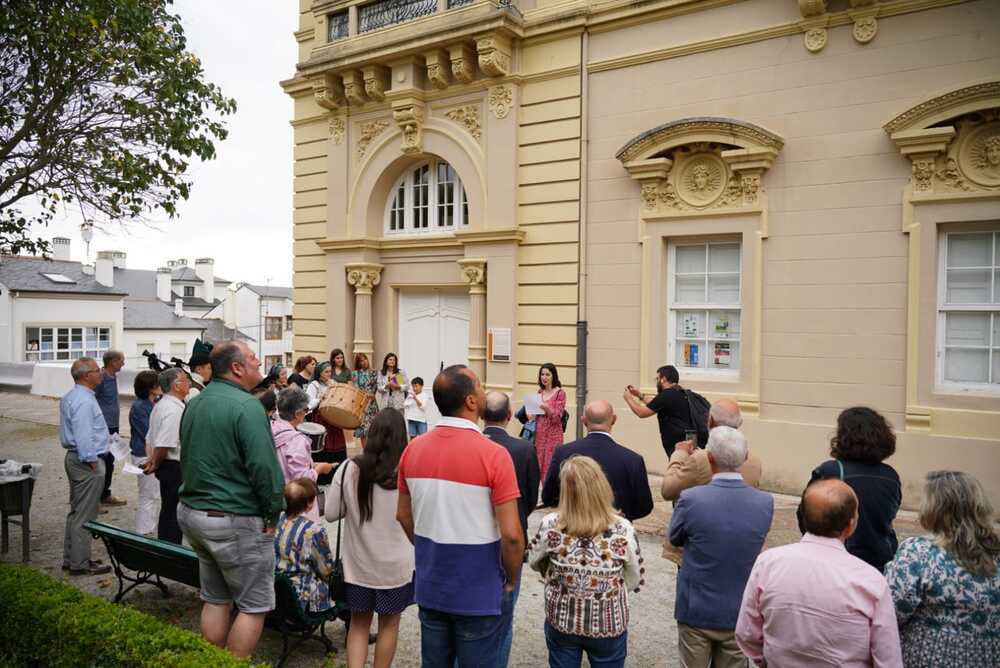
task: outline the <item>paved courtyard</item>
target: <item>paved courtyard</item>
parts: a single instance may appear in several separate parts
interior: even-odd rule
[[[0,458],[42,463],[44,467],[35,488],[32,512],[32,566],[56,578],[66,580],[85,591],[110,599],[117,590],[113,576],[70,578],[60,571],[62,538],[68,503],[68,490],[57,433],[58,401],[18,393],[0,393]],[[646,586],[637,594],[632,594],[628,666],[677,666],[673,604],[677,567],[660,557],[664,531],[670,515],[670,504],[659,500],[651,516],[637,522],[646,569]],[[547,665],[547,656],[542,629],[544,619],[542,586],[537,574],[526,570],[515,615],[514,642],[510,665],[530,667]],[[196,592],[187,586],[170,583],[171,598],[164,598],[155,587],[138,588],[127,596],[124,603],[167,622],[197,632],[199,603]],[[794,515],[798,498],[775,494],[776,513],[766,547],[796,541],[799,537]],[[115,494],[128,499],[128,505],[98,516],[101,521],[129,529],[133,528],[137,489],[134,477],[117,473],[113,487]],[[395,666],[418,666],[420,657],[419,628],[415,606],[405,612]],[[319,666],[324,660],[319,643],[301,645],[286,666]],[[280,653],[280,636],[266,630],[256,656],[260,661],[275,661]],[[901,512],[896,525],[901,538],[919,532],[913,513]],[[3,562],[16,562],[21,556],[20,530],[13,527],[10,553],[0,556]],[[338,624],[327,631],[332,640],[343,645],[344,627]],[[536,527],[544,512],[538,510],[531,516],[529,529]],[[106,558],[102,544],[95,543],[95,558]],[[654,498],[658,498],[659,478],[651,477]],[[331,537],[335,537],[335,524],[327,525]],[[340,665],[338,658],[331,658],[327,665]],[[658,438],[653,429],[649,438]]]

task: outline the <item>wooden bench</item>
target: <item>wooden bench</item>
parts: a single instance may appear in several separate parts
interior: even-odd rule
[[[85,523],[84,528],[104,543],[118,581],[118,592],[113,600],[116,604],[132,589],[143,584],[152,584],[158,587],[166,598],[170,594],[162,579],[178,582],[196,588],[200,588],[199,563],[196,553],[188,547],[147,537],[110,525],[92,521]],[[338,653],[325,634],[325,623],[339,619],[349,622],[349,610],[343,601],[320,614],[304,610],[291,581],[285,574],[275,573],[275,609],[267,615],[267,626],[282,634],[282,652],[277,665],[282,666],[293,649],[306,640],[316,640],[322,643],[327,653]],[[125,571],[134,571],[134,577]]]
[[[170,592],[161,579],[166,579],[199,588],[200,584],[198,556],[188,547],[169,542],[146,537],[130,531],[98,522],[91,521],[84,524],[84,528],[104,543],[118,581],[118,592],[112,601],[118,603],[130,591],[141,584],[152,584],[158,587],[166,598]],[[136,572],[134,576],[128,574],[125,569]]]

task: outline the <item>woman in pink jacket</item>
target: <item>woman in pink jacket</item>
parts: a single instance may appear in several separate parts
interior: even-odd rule
[[[303,390],[295,386],[291,386],[281,392],[277,400],[277,417],[271,422],[272,432],[279,464],[284,474],[285,483],[301,478],[307,478],[315,482],[320,474],[329,474],[337,464],[329,463],[313,463],[311,452],[311,439],[296,428],[303,422],[308,411],[309,398]],[[317,503],[303,513],[311,520],[318,523],[320,516]]]

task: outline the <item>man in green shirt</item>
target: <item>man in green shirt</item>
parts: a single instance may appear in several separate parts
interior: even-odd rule
[[[205,639],[239,657],[251,656],[259,639],[267,612],[274,608],[274,527],[283,508],[283,474],[277,460],[269,423],[261,402],[248,392],[261,381],[260,361],[244,342],[228,340],[214,346],[211,356],[213,382],[187,405],[180,427],[182,484],[179,494],[178,522],[199,559],[202,600],[201,631]],[[230,628],[230,610],[234,601],[239,612]]]

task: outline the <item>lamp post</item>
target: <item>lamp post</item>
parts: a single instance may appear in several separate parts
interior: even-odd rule
[[[84,222],[80,227],[81,234],[82,238],[86,245],[86,259],[89,261],[90,244],[93,238],[93,224],[90,222]]]

